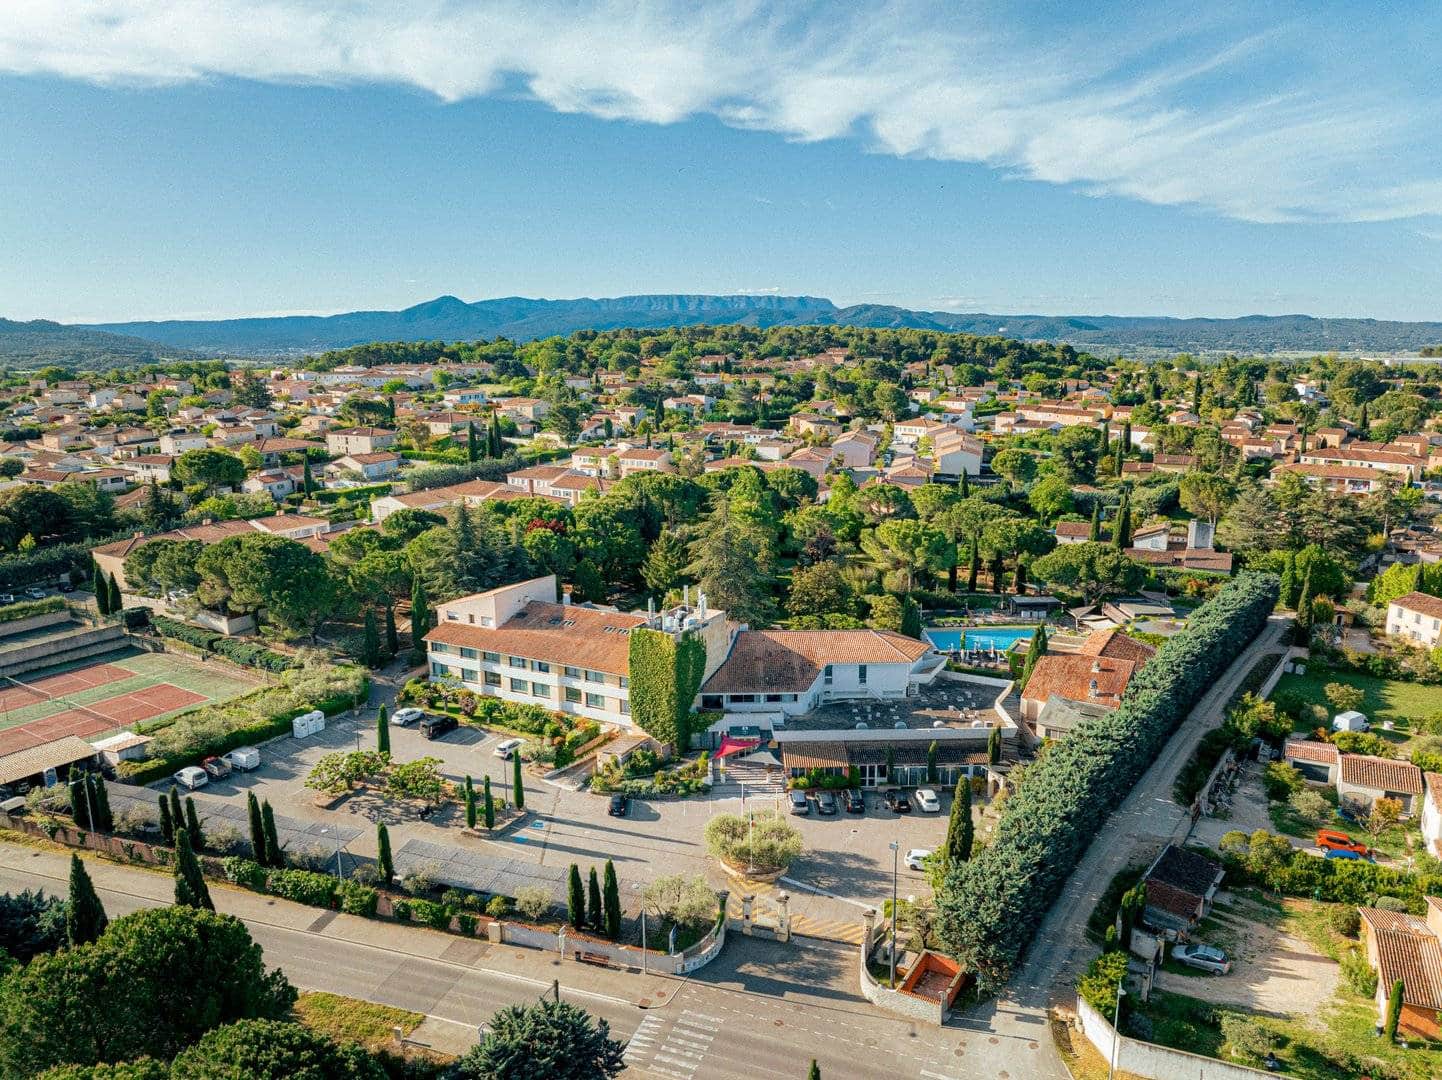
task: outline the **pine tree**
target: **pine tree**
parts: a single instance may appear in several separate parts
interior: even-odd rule
[[[108,791],[103,778],[97,774],[89,774],[88,782],[91,788],[92,829],[109,834],[114,831],[114,821],[108,797]]]
[[[937,769],[938,747],[937,741],[933,740],[929,745],[926,752],[926,779],[928,784],[936,784],[938,772]]]
[[[993,727],[990,732],[988,739],[987,750],[988,763],[994,765],[999,763],[1001,755],[1001,735],[999,727]]]
[[[169,792],[171,817],[174,830],[178,831],[186,826],[186,821],[177,788],[172,784]]]
[[[1091,543],[1099,542],[1101,538],[1101,503],[1098,501],[1093,503],[1093,508],[1088,539]]]
[[[570,866],[568,888],[568,919],[572,927],[576,929],[583,928],[585,921],[585,899],[582,881],[577,864],[573,863]]]
[[[489,776],[484,776],[483,781],[483,809],[485,826],[489,831],[495,828],[495,809]]]
[[[380,653],[380,640],[373,608],[367,608],[364,615],[363,632],[360,660],[364,667],[373,669],[379,666],[381,658]]]
[[[390,753],[391,748],[390,741],[388,711],[386,705],[382,704],[378,709],[376,723],[377,751],[381,753]]]
[[[377,867],[381,879],[388,888],[394,881],[394,867],[387,826],[383,822],[377,824],[377,844],[378,848]]]
[[[174,832],[174,824],[171,812],[169,800],[165,794],[160,794],[158,798],[159,810],[159,822],[163,843],[169,845],[173,842]]]
[[[974,826],[972,818],[972,800],[970,778],[963,773],[958,779],[955,787],[944,851],[948,867],[969,859],[974,841]]]
[[[518,810],[524,809],[524,788],[522,780],[522,774],[521,757],[519,752],[514,752],[513,757],[513,803]]]
[[[589,928],[598,933],[602,932],[604,925],[603,901],[600,883],[596,869],[592,866],[589,872],[587,899],[587,923]]]
[[[186,826],[193,844],[196,850],[203,850],[205,846],[205,838],[199,822],[197,810],[193,796],[187,796],[185,804],[186,818]]]
[[[265,867],[269,862],[260,805],[253,791],[247,793],[247,808],[253,861]]]
[[[98,563],[93,563],[92,586],[98,612],[102,616],[110,615],[109,594],[109,587],[105,576]]]
[[[188,830],[182,827],[176,831],[175,892],[175,904],[215,911],[198,859],[192,846]]]
[[[425,666],[426,661],[426,650],[424,638],[430,627],[430,611],[424,585],[420,576],[416,575],[413,581],[411,604],[411,667]]]
[[[108,581],[109,605],[111,614],[120,614],[123,610],[123,596],[116,576],[111,576]]]
[[[98,939],[108,924],[108,917],[79,855],[72,853],[70,869],[68,904],[66,916],[66,935],[68,944],[72,947],[92,942]]]
[[[265,841],[265,848],[269,866],[282,869],[285,865],[285,853],[279,842],[273,810],[267,798],[262,804],[262,824]]]
[[[612,860],[608,859],[604,869],[603,900],[604,922],[604,930],[607,937],[613,940],[619,938],[621,926],[621,909],[617,876]]]
[[[400,651],[398,632],[395,619],[393,604],[388,602],[385,607],[385,614],[384,627],[386,659],[391,659],[398,655]]]

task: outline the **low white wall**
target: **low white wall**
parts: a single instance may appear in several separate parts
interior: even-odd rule
[[[0,623],[0,638],[15,636],[36,629],[70,622],[72,618],[69,608],[61,608],[60,610],[42,613],[23,618]]]
[[[859,979],[863,996],[874,1005],[887,1011],[925,1022],[941,1025],[945,1024],[946,1010],[937,1002],[932,1002],[882,986],[870,974],[868,960],[877,945],[889,932],[887,923],[868,933],[859,949]]]
[[[1260,698],[1267,698],[1275,688],[1283,674],[1288,663],[1297,659],[1304,659],[1309,657],[1309,650],[1303,647],[1291,646],[1261,685],[1257,693]]]
[[[971,683],[999,690],[992,707],[1002,725],[1004,734],[1015,734],[1018,727],[1017,719],[1007,712],[1004,706],[1005,700],[1014,692],[1015,684],[1013,680],[989,677],[960,672],[943,671],[941,677],[950,681]]]
[[[1091,1043],[1109,1062],[1115,1060],[1118,1071],[1151,1080],[1258,1080],[1275,1074],[1122,1036],[1118,1037],[1110,1022],[1079,996],[1077,1000],[1077,1013],[1082,1031]]]
[[[645,950],[644,967],[649,971],[664,974],[688,974],[700,969],[716,957],[724,946],[726,937],[725,920],[715,927],[703,938],[681,953],[669,954],[655,950]],[[574,960],[578,953],[601,955],[620,966],[640,970],[643,966],[642,949],[597,938],[568,928],[565,937],[565,956]],[[501,939],[503,943],[557,953],[559,945],[558,934],[515,922],[503,922],[501,926]]]

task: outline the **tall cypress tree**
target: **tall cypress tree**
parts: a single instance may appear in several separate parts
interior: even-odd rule
[[[1296,579],[1296,557],[1294,552],[1289,550],[1286,555],[1281,576],[1281,583],[1279,593],[1279,607],[1288,608],[1294,603],[1297,586]]]
[[[391,659],[398,655],[400,650],[398,633],[395,618],[393,604],[388,601],[385,606],[384,630],[386,659]]]
[[[430,627],[430,612],[425,588],[420,575],[414,575],[411,602],[411,667],[425,666],[426,661],[426,650],[424,638]]]
[[[253,791],[247,791],[247,808],[253,861],[265,867],[269,862],[260,805]]]
[[[926,752],[926,779],[928,784],[936,784],[938,775],[938,744],[934,739],[929,745]]]
[[[377,844],[378,848],[377,867],[381,879],[388,888],[394,882],[394,866],[387,826],[383,822],[377,824]]]
[[[66,934],[68,943],[71,947],[92,942],[99,938],[108,924],[108,918],[101,902],[82,861],[77,854],[72,853],[70,869],[68,905],[66,916]]]
[[[945,854],[948,867],[970,858],[974,840],[974,826],[972,818],[972,798],[970,778],[964,774],[957,779],[945,845]]]
[[[1128,494],[1124,493],[1120,505],[1112,539],[1112,546],[1118,550],[1124,550],[1130,546],[1131,536],[1131,512]]]
[[[123,596],[117,578],[112,575],[108,580],[110,614],[120,614],[123,609]]]
[[[267,798],[262,804],[262,824],[265,841],[265,848],[269,866],[282,869],[285,865],[285,854],[279,842],[272,808]]]
[[[479,457],[479,447],[477,442],[478,434],[476,427],[473,421],[468,421],[467,428],[466,450],[468,462],[475,463]]]
[[[504,444],[501,431],[498,412],[492,410],[488,433],[490,457],[499,459],[504,453]]]
[[[72,771],[73,778],[68,782],[72,815],[76,827],[81,830],[88,831],[93,827],[91,819],[90,806],[90,790],[85,779]]]
[[[614,940],[619,937],[621,926],[621,911],[618,881],[612,860],[608,859],[604,869],[603,901],[604,923],[604,930],[607,937]]]
[[[968,593],[974,594],[977,590],[978,578],[980,565],[978,540],[974,536],[971,542],[967,588]]]
[[[1001,740],[1000,729],[994,726],[989,733],[987,748],[988,764],[998,764],[1001,756]]]
[[[93,563],[92,588],[95,597],[98,613],[103,616],[110,614],[108,582],[98,563]]]
[[[577,864],[572,863],[569,870],[568,891],[568,919],[572,927],[576,929],[582,929],[585,923],[585,899],[582,881]]]
[[[477,825],[477,798],[472,779],[468,774],[465,778],[464,799],[467,828],[474,830]]]
[[[309,456],[304,457],[303,468],[302,488],[305,499],[311,498],[314,493],[314,482],[311,463]]]
[[[91,801],[90,806],[92,817],[91,828],[101,832],[110,833],[114,831],[114,821],[108,798],[108,792],[103,777],[98,774],[87,774],[87,782],[91,791]]]
[[[596,868],[592,866],[589,872],[587,895],[587,923],[589,928],[598,933],[602,932],[605,920],[601,887]]]
[[[490,777],[486,775],[483,779],[483,806],[485,827],[489,830],[493,829],[495,824],[495,809],[491,789]]]
[[[193,796],[187,796],[185,804],[186,818],[186,826],[193,844],[196,850],[203,850],[205,846],[205,838],[199,822],[197,810]]]
[[[213,911],[214,907],[187,829],[181,828],[176,831],[175,892],[175,904],[189,906]]]
[[[174,822],[171,814],[170,803],[165,794],[160,794],[158,798],[159,812],[159,822],[163,843],[169,845],[173,842],[174,834]]]
[[[521,756],[518,749],[513,755],[513,801],[517,810],[524,809],[524,789],[522,778]]]
[[[378,708],[376,723],[377,751],[383,753],[389,753],[391,749],[387,706],[383,704]]]
[[[177,831],[186,826],[186,820],[178,793],[178,789],[172,784],[169,792],[170,804],[170,811],[173,827]]]
[[[960,487],[959,492],[961,500],[969,497],[970,493],[969,488],[969,474],[963,469],[960,479]]]
[[[1099,501],[1094,501],[1088,540],[1093,543],[1101,541],[1101,505]]]
[[[365,667],[373,669],[379,666],[381,660],[380,649],[380,638],[373,608],[367,607],[364,616],[360,661]]]

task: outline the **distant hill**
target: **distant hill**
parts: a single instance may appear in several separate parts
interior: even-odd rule
[[[0,367],[19,368],[45,367],[49,365],[76,366],[94,370],[180,357],[191,358],[194,354],[167,344],[89,327],[66,325],[46,320],[19,322],[0,318]]]
[[[886,328],[910,328],[1070,343],[1078,347],[1100,349],[1254,353],[1324,351],[1407,352],[1442,343],[1442,322],[1415,323],[1360,319],[1324,319],[1301,315],[1247,317],[1235,319],[1175,319],[1158,317],[1001,315],[919,311],[884,305],[838,306],[828,299],[805,296],[726,296],[663,294],[600,299],[546,300],[514,297],[468,302],[447,295],[398,311],[363,311],[327,316],[136,322],[61,327],[54,323],[0,324],[44,329],[44,333],[124,335],[94,338],[91,347],[120,349],[122,340],[138,355],[164,347],[242,356],[315,352],[377,341],[466,340],[504,336],[521,341],[585,329],[656,328],[681,325],[737,323],[762,327],[817,324]],[[49,339],[61,349],[81,347],[84,337]]]

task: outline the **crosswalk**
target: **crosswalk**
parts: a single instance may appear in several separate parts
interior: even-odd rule
[[[688,1009],[669,1022],[660,1014],[649,1014],[627,1043],[624,1058],[628,1067],[636,1067],[669,1080],[693,1080],[694,1073],[704,1061],[717,1031],[723,1020]]]
[[[747,891],[753,892],[757,899],[756,907],[768,913],[774,912],[776,893],[787,890],[792,896],[791,932],[796,935],[860,945],[864,934],[864,926],[859,916],[851,920],[818,919],[794,913],[797,897],[795,891],[769,883],[752,883],[747,885]],[[738,889],[728,896],[728,917],[738,920],[742,918],[743,910]]]

